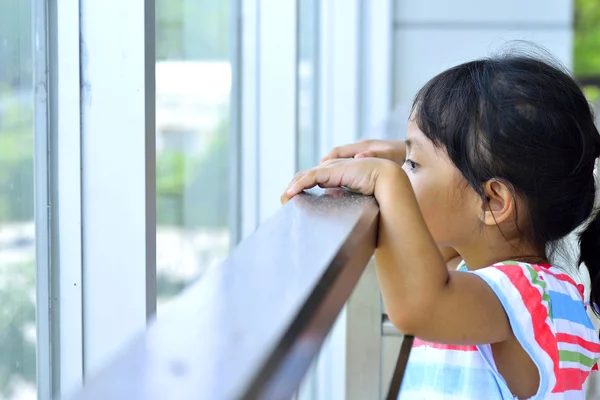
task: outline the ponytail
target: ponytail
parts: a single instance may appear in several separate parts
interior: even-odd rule
[[[591,219],[586,226],[584,231],[580,235],[579,239],[580,247],[580,255],[579,264],[584,263],[589,271],[591,287],[590,298],[590,304],[594,313],[600,318],[600,210],[596,210]]]

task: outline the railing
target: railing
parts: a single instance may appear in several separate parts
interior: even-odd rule
[[[212,399],[290,399],[297,389],[336,319],[358,283],[374,251],[379,208],[373,198],[349,194],[342,190],[331,190],[325,196],[322,191],[313,191],[296,197],[236,248],[222,265],[209,271],[174,301],[125,352],[98,376],[88,381],[77,399]],[[381,310],[371,319],[372,331],[381,339],[383,325]],[[399,364],[405,363],[411,344],[406,345]],[[392,386],[400,384],[401,374],[392,381]],[[381,301],[377,293],[371,296],[377,302]],[[362,366],[356,364],[353,374]],[[378,386],[372,393],[381,393]]]

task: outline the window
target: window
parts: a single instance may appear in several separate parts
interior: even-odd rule
[[[25,0],[3,0],[0,4],[0,296],[1,309],[0,316],[0,398],[11,399],[36,398],[36,308],[35,258],[34,187],[33,73],[32,24],[32,2]]]
[[[232,77],[230,58],[230,2],[219,0],[156,0],[156,149],[157,209],[157,285],[158,305],[174,295],[209,267],[220,262],[228,253],[230,246],[229,216],[230,212],[230,147],[229,120]]]
[[[319,160],[318,122],[319,108],[319,56],[319,2],[315,0],[301,0],[297,3],[299,8],[298,19],[298,62],[297,66],[298,124],[298,169],[303,170],[313,167]]]

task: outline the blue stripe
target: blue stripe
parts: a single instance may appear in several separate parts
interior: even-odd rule
[[[547,291],[549,292],[553,318],[563,319],[571,322],[580,324],[590,329],[594,330],[594,327],[584,308],[582,301],[573,300],[569,295],[554,291]]]
[[[440,394],[445,394],[458,396],[462,395],[480,399],[484,396],[491,396],[491,398],[498,398],[499,392],[498,386],[495,379],[490,370],[484,369],[477,369],[447,365],[433,365],[429,363],[411,359],[407,366],[406,373],[402,385],[399,398],[402,399],[402,393],[418,391],[425,389],[429,389]]]

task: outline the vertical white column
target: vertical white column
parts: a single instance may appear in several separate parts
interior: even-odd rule
[[[320,118],[321,146],[322,155],[335,146],[353,142],[359,137],[360,77],[361,54],[360,31],[361,22],[360,17],[361,5],[360,0],[333,0],[321,3],[321,33],[320,64],[321,78],[320,82],[321,104]]]
[[[297,58],[296,41],[297,31],[297,1],[259,0],[258,35],[258,136],[259,140],[258,151],[258,178],[259,220],[263,221],[272,215],[280,206],[279,199],[282,192],[294,175],[296,166],[297,118],[296,96],[297,86],[296,72]]]
[[[155,216],[155,117],[154,0],[122,0],[81,0],[81,51],[82,185],[84,336],[85,376],[93,374],[105,365],[123,345],[145,328],[147,318],[154,314],[156,301]]]
[[[362,69],[361,74],[361,119],[358,133],[362,137],[372,137],[374,129],[384,129],[380,133],[382,139],[389,135],[385,130],[386,126],[385,122],[390,118],[392,93],[393,25],[392,27],[393,0],[370,1],[363,1],[362,12],[361,16],[362,20],[361,49],[360,57]]]

